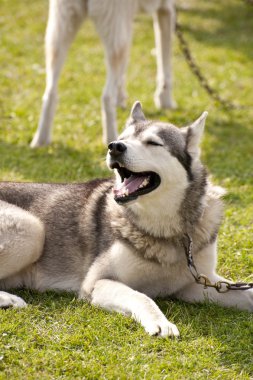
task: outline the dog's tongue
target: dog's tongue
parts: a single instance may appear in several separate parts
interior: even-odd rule
[[[150,179],[150,175],[138,175],[132,174],[129,178],[125,178],[123,182],[115,187],[114,186],[113,192],[115,197],[120,197],[127,196],[135,192],[139,189],[144,187],[148,184]]]

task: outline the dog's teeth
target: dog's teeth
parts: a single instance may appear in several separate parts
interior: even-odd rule
[[[145,178],[141,185],[140,184],[139,188],[143,188],[143,187],[147,186],[150,180],[150,177],[146,178]]]
[[[122,193],[122,197],[127,197],[129,194],[129,190],[127,189],[125,189],[123,195]]]

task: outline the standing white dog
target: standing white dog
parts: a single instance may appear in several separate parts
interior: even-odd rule
[[[171,93],[172,86],[171,65],[171,46],[174,23],[174,11],[173,0],[70,0],[50,0],[49,15],[45,41],[46,45],[46,88],[43,97],[43,105],[38,128],[31,143],[31,148],[49,144],[51,140],[51,130],[57,98],[57,86],[60,73],[68,49],[81,24],[87,16],[91,17],[104,45],[107,68],[107,78],[102,97],[102,109],[103,139],[105,143],[115,140],[117,136],[116,113],[116,105],[124,106],[126,97],[124,78],[128,60],[129,50],[131,42],[133,20],[136,12],[143,11],[153,14],[156,46],[157,64],[157,85],[154,99],[157,108],[173,108],[174,104]]]

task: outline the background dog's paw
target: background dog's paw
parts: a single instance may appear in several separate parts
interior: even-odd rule
[[[6,292],[0,291],[0,308],[6,309],[7,308],[13,307],[17,308],[18,307],[23,308],[21,307],[26,307],[27,305],[23,299],[17,296],[10,294]]]
[[[51,141],[51,140],[49,136],[41,136],[37,131],[34,136],[32,142],[31,140],[30,147],[33,148],[37,148],[49,145]]]
[[[177,108],[177,104],[171,97],[170,91],[167,90],[169,89],[163,89],[165,90],[157,91],[154,96],[154,100],[155,104],[158,109],[175,109]]]
[[[167,337],[176,338],[180,336],[178,329],[176,325],[170,322],[165,318],[164,319],[158,320],[149,321],[144,327],[146,331],[149,335],[156,336]]]

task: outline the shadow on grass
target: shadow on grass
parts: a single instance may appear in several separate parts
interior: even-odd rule
[[[209,137],[208,140],[208,144],[204,142],[202,149],[204,160],[213,175],[220,180],[223,180],[228,178],[238,185],[252,184],[253,182],[252,172],[253,162],[252,148],[253,134],[253,130],[250,122],[245,122],[246,118],[240,123],[236,115],[232,113],[227,115],[226,120],[212,118],[216,115],[210,115],[210,119],[206,128],[206,133]]]
[[[15,294],[19,296],[24,299],[27,304],[33,306],[38,306],[45,311],[51,311],[53,306],[55,308],[59,311],[63,310],[62,311],[66,309],[66,305],[72,303],[77,306],[78,303],[77,296],[74,292],[68,292],[64,291],[60,292],[51,291],[39,292],[34,290],[26,289],[12,289],[7,291],[11,293],[11,294]]]
[[[19,175],[30,181],[37,182],[56,182],[81,181],[96,177],[109,177],[110,173],[106,167],[105,161],[106,151],[103,147],[99,148],[86,145],[82,151],[76,150],[72,148],[60,145],[53,144],[52,146],[33,150],[27,145],[22,145],[12,144],[0,141],[1,161],[1,170]]]
[[[246,1],[230,2],[225,11],[223,2],[213,1],[207,3],[208,5],[201,7],[201,6],[184,9],[179,7],[179,19],[180,17],[180,13],[185,13],[193,22],[189,23],[183,23],[183,29],[191,34],[194,39],[206,45],[210,45],[216,47],[227,47],[232,49],[241,51],[246,56],[253,60],[253,51],[250,47],[251,43],[251,37],[253,30],[252,18],[253,16],[253,7],[251,4],[247,4]],[[194,21],[195,17],[200,18],[204,20],[217,21],[219,22],[218,27],[215,23],[215,28],[198,28],[196,23]]]

